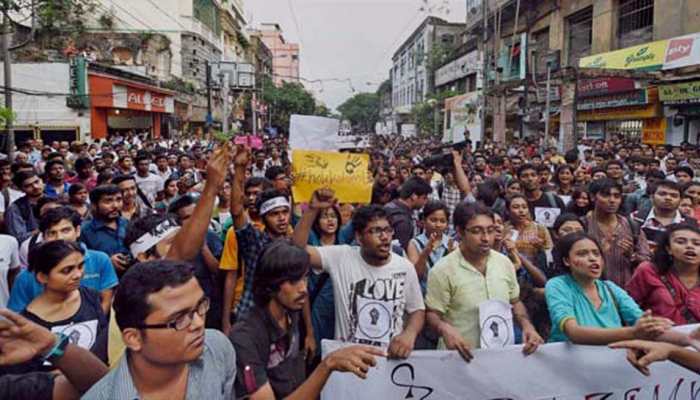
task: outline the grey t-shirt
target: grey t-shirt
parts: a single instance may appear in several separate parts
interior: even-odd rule
[[[207,328],[205,332],[205,340],[203,352],[199,359],[189,364],[189,372],[186,399],[227,400],[231,399],[236,372],[236,364],[234,348],[228,338],[222,332]],[[92,387],[81,399],[85,400],[131,400],[140,398],[129,370],[128,357],[125,353],[119,361],[118,365]]]
[[[364,261],[360,253],[360,248],[346,245],[318,247],[324,270],[328,272],[332,280],[335,300],[335,339],[344,341],[381,346],[387,346],[393,337],[402,333],[405,315],[425,308],[417,275],[414,267],[407,259],[392,253],[389,263],[380,267],[371,266]]]

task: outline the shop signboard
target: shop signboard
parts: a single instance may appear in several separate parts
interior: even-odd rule
[[[634,79],[628,78],[599,78],[597,79],[581,79],[578,84],[578,97],[581,98],[633,91],[637,88]]]
[[[658,70],[662,68],[666,55],[668,40],[657,41],[605,53],[598,54],[582,58],[579,62],[579,67],[584,68],[623,69],[648,70]]]
[[[664,70],[678,68],[700,64],[700,33],[694,33],[685,36],[669,39],[663,67]]]
[[[699,103],[700,103],[700,81],[694,81],[692,82],[685,82],[659,86],[659,100],[667,104]]]
[[[660,117],[659,104],[651,103],[646,105],[638,106],[604,109],[583,111],[577,112],[577,121],[593,121],[616,120],[636,120]]]
[[[665,144],[666,142],[666,135],[667,119],[663,117],[647,119],[643,120],[642,137],[642,142],[646,144],[654,144],[652,145]]]
[[[577,110],[583,110],[581,111],[602,109],[606,108],[623,107],[642,105],[648,103],[647,89],[642,89],[631,92],[602,96],[592,97],[580,100],[577,105]]]
[[[441,86],[448,83],[465,77],[471,74],[480,72],[482,68],[482,64],[480,52],[476,51],[472,51],[440,68],[436,71],[435,78],[435,86]]]

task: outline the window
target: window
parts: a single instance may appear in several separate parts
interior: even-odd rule
[[[592,42],[592,22],[593,8],[589,7],[568,18],[569,33],[568,44],[568,66],[577,66],[580,58],[590,55]]]
[[[294,54],[296,55],[292,55],[292,59],[293,61],[297,61],[298,59],[298,55]]]
[[[654,0],[620,0],[618,14],[618,47],[622,48],[651,41],[653,38],[653,24]]]
[[[549,28],[546,28],[533,33],[531,37],[533,42],[531,47],[533,58],[531,61],[535,63],[535,73],[540,74],[546,73],[546,63],[549,50]]]

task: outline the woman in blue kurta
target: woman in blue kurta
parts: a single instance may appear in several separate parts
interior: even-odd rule
[[[560,269],[566,273],[548,281],[545,288],[545,295],[552,324],[552,330],[549,341],[554,342],[567,340],[578,344],[602,345],[622,340],[638,338],[662,340],[677,343],[687,343],[686,336],[669,330],[673,323],[665,318],[651,316],[651,311],[643,312],[630,296],[613,282],[601,279],[605,267],[600,246],[593,238],[582,232],[568,234],[559,240],[557,264]]]

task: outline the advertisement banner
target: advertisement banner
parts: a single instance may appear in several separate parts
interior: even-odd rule
[[[292,150],[293,185],[292,192],[296,202],[308,202],[316,189],[328,187],[334,190],[337,199],[341,202],[366,204],[370,202],[373,180],[369,172],[369,155],[365,154],[318,151]]]
[[[659,100],[668,104],[691,103],[695,103],[700,102],[700,81],[695,81],[691,82],[686,82],[659,86]]]
[[[578,97],[581,98],[626,92],[633,91],[636,89],[635,80],[630,78],[601,78],[597,79],[580,79],[578,85]]]
[[[468,138],[474,143],[481,140],[481,109],[482,105],[481,100],[481,92],[471,92],[466,94],[449,98],[445,100],[446,119],[449,117],[450,129],[445,129],[442,141],[444,143],[458,143]]]
[[[579,62],[579,67],[585,68],[624,69],[658,70],[662,68],[666,55],[668,40],[657,41],[614,51],[581,58]]]
[[[474,359],[468,364],[454,351],[413,351],[408,359],[398,360],[377,359],[377,365],[369,370],[364,380],[350,373],[332,373],[323,390],[321,400],[400,399],[433,400],[637,400],[697,399],[700,392],[700,375],[669,361],[656,363],[650,366],[651,375],[647,377],[632,367],[627,360],[625,350],[612,350],[605,346],[588,346],[565,343],[553,343],[541,346],[534,355],[523,356],[520,346],[510,346],[496,350],[473,350]],[[323,341],[322,346],[325,354],[339,346],[338,342]]]
[[[663,67],[664,70],[678,68],[700,64],[700,32],[676,38],[670,39],[667,48],[666,55]]]
[[[647,119],[643,121],[642,136],[642,143],[657,145],[666,143],[666,137],[667,119],[663,117],[657,118]]]
[[[607,108],[621,107],[641,105],[648,103],[647,91],[643,89],[644,90],[637,90],[633,92],[624,93],[593,97],[580,100],[577,105],[577,110],[593,110]]]

